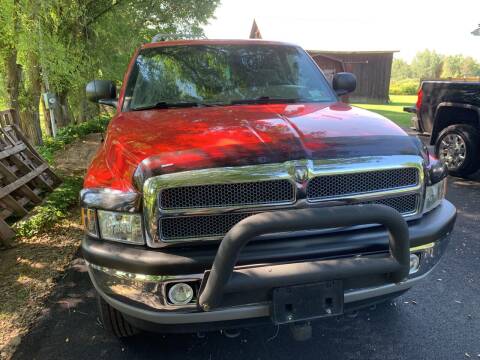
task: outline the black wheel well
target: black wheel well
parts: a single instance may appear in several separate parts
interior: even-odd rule
[[[449,106],[438,108],[434,123],[435,125],[432,134],[431,139],[431,143],[434,144],[438,136],[442,130],[449,126],[458,124],[462,124],[474,126],[478,129],[480,126],[480,122],[479,113],[475,109],[459,107]]]

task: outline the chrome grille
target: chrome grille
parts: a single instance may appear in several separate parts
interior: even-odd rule
[[[292,203],[295,199],[295,193],[294,184],[286,179],[281,179],[277,180],[273,180],[254,182],[186,186],[161,190],[159,202],[162,209],[169,210],[173,209],[196,208],[223,207],[229,206],[252,205],[287,203]]]
[[[259,213],[249,212],[247,213],[233,213],[214,215],[205,215],[172,217],[168,217],[160,219],[160,230],[162,239],[166,241],[171,241],[185,239],[218,238],[222,238],[235,224],[249,216]],[[417,210],[418,198],[418,194],[410,194],[389,198],[356,203],[359,204],[381,204],[389,206],[393,208],[404,215],[413,213]]]
[[[154,247],[164,246],[161,241],[174,242],[201,240],[220,240],[233,226],[246,217],[260,212],[310,207],[314,201],[322,202],[322,206],[338,206],[350,204],[384,204],[395,209],[408,219],[415,219],[419,216],[423,202],[423,165],[420,156],[395,156],[340,160],[334,163],[320,161],[304,162],[295,161],[278,164],[265,164],[240,167],[197,170],[161,175],[147,179],[144,188],[144,210],[147,229],[150,230],[151,239],[147,241],[148,245]],[[306,169],[306,178],[298,175],[297,168]],[[217,183],[223,179],[225,183]]]
[[[353,173],[318,176],[310,180],[307,189],[307,198],[310,200],[318,200],[349,195],[359,194],[382,191],[387,191],[407,187],[416,186],[419,181],[419,176],[417,168],[399,168],[392,169]]]
[[[221,237],[227,233],[233,226],[245,218],[256,213],[228,213],[230,214],[190,216],[180,217],[162,218],[160,221],[160,230],[162,239],[167,241],[172,240],[195,238],[216,237]]]
[[[404,195],[385,199],[381,199],[372,201],[361,202],[360,204],[380,204],[388,206],[393,208],[403,215],[411,214],[416,212],[418,208],[418,204],[419,198],[418,194],[407,194],[409,195]]]

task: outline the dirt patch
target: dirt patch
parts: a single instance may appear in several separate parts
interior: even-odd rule
[[[15,248],[0,252],[0,292],[1,296],[0,307],[0,359],[7,359],[19,343],[22,335],[26,333],[29,328],[43,309],[45,300],[53,288],[56,281],[69,263],[79,246],[83,233],[78,220],[78,209],[74,209],[70,218],[64,220],[55,226],[47,233],[33,237],[17,239]]]
[[[77,251],[83,236],[83,232],[79,223],[79,208],[72,208],[70,216],[56,224],[47,232],[36,236],[26,237],[16,239],[14,248],[6,250],[0,250],[0,359],[6,359],[10,358],[22,337],[30,328],[41,313],[48,310],[48,304],[44,304],[50,293]],[[78,140],[67,146],[65,150],[56,154],[53,168],[57,174],[74,175],[83,175],[102,140],[102,134],[88,134],[84,139]]]
[[[77,140],[67,146],[65,150],[61,152],[61,156],[56,156],[53,167],[56,172],[71,175],[83,175],[91,161],[102,141],[103,137],[102,133],[93,133],[85,136],[85,138]]]

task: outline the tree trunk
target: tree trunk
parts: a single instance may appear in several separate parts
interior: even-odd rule
[[[9,107],[15,110],[15,115],[17,118],[13,120],[18,124],[19,121],[18,116],[19,108],[20,110],[19,101],[20,83],[22,76],[22,68],[17,62],[17,50],[16,46],[18,40],[17,35],[19,31],[19,18],[18,13],[19,7],[18,0],[13,0],[13,10],[12,14],[13,26],[13,37],[10,44],[7,47],[7,53],[5,58],[6,82],[6,88],[8,96],[7,102]]]
[[[21,77],[21,67],[17,63],[17,50],[13,47],[9,52],[6,59],[6,80],[8,99],[7,99],[9,107],[15,110],[18,115],[19,107],[19,101],[18,103],[20,81]],[[18,119],[15,120],[18,122]]]
[[[71,112],[70,105],[68,101],[68,95],[65,93],[61,93],[60,96],[60,103],[63,115],[64,120],[66,125],[70,125],[74,120],[73,113]]]

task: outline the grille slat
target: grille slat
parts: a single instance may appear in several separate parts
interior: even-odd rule
[[[190,208],[203,208],[268,204],[287,203],[292,203],[295,199],[295,191],[294,186],[289,180],[283,179],[265,181],[224,184],[216,184],[189,186],[165,189],[160,192],[160,207],[166,210]]]
[[[206,215],[196,216],[164,218],[160,220],[160,231],[164,240],[170,240],[196,238],[213,237],[217,236],[221,237],[224,235],[236,224],[247,217],[256,213],[236,213],[234,214]]]
[[[310,200],[316,200],[325,199],[349,195],[392,190],[400,188],[409,187],[417,185],[419,181],[418,170],[415,168],[399,168],[397,169],[392,169],[355,173],[318,176],[313,178],[309,183],[307,187],[307,198]]]
[[[250,213],[233,213],[214,215],[205,215],[161,218],[160,223],[160,229],[163,240],[195,239],[199,239],[207,237],[222,237],[237,223],[247,217],[257,213],[248,212]],[[417,210],[418,198],[418,194],[410,194],[389,198],[362,202],[357,204],[381,204],[389,206],[393,208],[402,214],[408,214],[413,213]]]
[[[393,208],[403,215],[410,214],[416,212],[419,198],[417,194],[411,194],[407,195],[390,198],[376,200],[372,201],[368,201],[359,203],[360,204],[380,204],[388,206]]]

